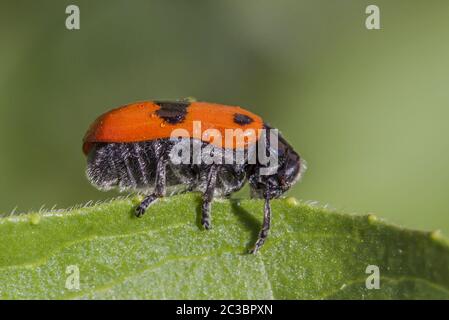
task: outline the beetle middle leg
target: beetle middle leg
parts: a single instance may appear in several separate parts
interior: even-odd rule
[[[147,195],[136,209],[135,212],[136,217],[141,217],[146,211],[148,207],[152,204],[159,198],[165,196],[166,190],[166,162],[164,159],[160,159],[157,164],[156,173],[156,178],[154,191],[151,194]]]
[[[211,218],[210,214],[211,208],[211,201],[212,203],[217,178],[218,168],[216,165],[212,165],[209,170],[208,174],[207,179],[206,189],[203,194],[202,213],[201,223],[205,229],[211,229]]]

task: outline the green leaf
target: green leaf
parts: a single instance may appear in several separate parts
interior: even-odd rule
[[[408,230],[385,224],[374,216],[355,216],[337,213],[305,204],[298,204],[293,198],[272,201],[273,220],[271,233],[265,245],[256,256],[245,253],[255,241],[261,224],[263,203],[258,200],[222,200],[213,203],[213,230],[203,231],[199,223],[200,198],[193,193],[162,199],[151,207],[143,218],[135,218],[132,212],[139,198],[117,199],[107,203],[64,211],[55,211],[8,216],[0,219],[0,297],[4,299],[31,298],[90,298],[247,299],[404,298],[449,298],[449,244],[436,232],[430,233]],[[378,266],[380,274],[380,289],[366,289],[366,282],[371,273],[365,273],[368,265]],[[79,270],[79,289],[75,286]]]

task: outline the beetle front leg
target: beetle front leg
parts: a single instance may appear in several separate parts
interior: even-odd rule
[[[254,254],[256,254],[263,245],[265,242],[269,232],[271,223],[271,212],[270,199],[267,195],[265,199],[264,211],[264,215],[262,229],[261,229],[257,240],[254,247],[249,253]]]

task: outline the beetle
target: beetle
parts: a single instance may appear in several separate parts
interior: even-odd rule
[[[105,113],[97,118],[90,126],[83,139],[83,151],[87,158],[86,174],[90,182],[99,190],[108,190],[116,188],[122,191],[142,192],[145,196],[134,212],[140,218],[150,205],[158,199],[167,195],[192,191],[202,192],[201,223],[206,230],[211,228],[211,203],[215,197],[228,197],[249,182],[252,197],[259,197],[265,199],[263,223],[256,242],[249,253],[257,253],[264,243],[269,233],[271,221],[271,211],[270,200],[279,197],[298,181],[306,168],[305,163],[286,140],[258,116],[244,108],[184,99],[176,101],[145,101],[128,104]],[[275,167],[266,161],[267,154],[275,157]],[[188,162],[173,161],[181,152]],[[204,131],[199,135],[195,126],[198,121]],[[229,130],[239,132],[242,137],[228,135]],[[273,134],[267,135],[266,131],[274,131],[276,139],[272,141]],[[265,154],[265,160],[261,159],[260,154]],[[222,161],[210,161],[212,155],[214,160]]]

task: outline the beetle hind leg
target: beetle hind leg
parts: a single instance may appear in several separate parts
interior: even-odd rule
[[[149,206],[155,202],[159,197],[154,193],[151,194],[146,196],[136,209],[135,212],[136,217],[140,217],[145,213]]]
[[[166,162],[160,159],[157,164],[156,178],[155,187],[154,191],[150,194],[146,196],[136,209],[135,212],[135,217],[141,217],[145,213],[149,206],[153,204],[157,199],[165,196],[166,190]]]

